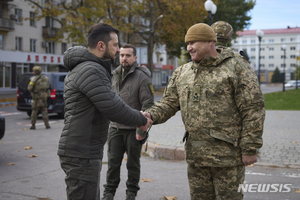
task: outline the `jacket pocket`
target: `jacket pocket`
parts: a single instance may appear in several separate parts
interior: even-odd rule
[[[231,132],[227,133],[225,131],[223,132],[217,131],[213,129],[210,129],[210,134],[213,138],[221,140],[231,144],[235,147],[239,146],[238,145],[239,138],[239,134],[238,134],[237,130],[231,130]]]

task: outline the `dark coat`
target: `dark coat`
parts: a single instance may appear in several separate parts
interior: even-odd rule
[[[70,48],[65,52],[64,59],[64,63],[69,72],[65,79],[64,88],[65,110],[65,116],[64,127],[59,142],[58,155],[63,156],[83,158],[103,158],[103,148],[107,138],[109,121],[115,121],[122,124],[126,124],[134,126],[142,126],[146,124],[147,120],[138,110],[134,110],[127,106],[113,90],[111,86],[111,60],[100,59],[83,47],[78,46]]]

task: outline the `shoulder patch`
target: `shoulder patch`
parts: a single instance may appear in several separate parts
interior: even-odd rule
[[[154,95],[154,89],[152,83],[149,83],[147,84],[150,92],[153,97]]]

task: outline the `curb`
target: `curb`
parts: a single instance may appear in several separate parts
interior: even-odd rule
[[[154,143],[147,141],[142,147],[142,155],[148,156],[152,158],[159,159],[171,160],[180,161],[184,161],[185,159],[185,152],[184,147],[179,147],[161,146],[160,144]],[[259,161],[254,164],[254,166],[262,166],[278,168],[287,168],[300,169],[300,163],[292,164],[287,164],[271,163],[263,162]],[[147,150],[148,151],[145,151],[147,142],[148,143]]]
[[[143,155],[147,155],[153,158],[157,159],[176,160],[181,161],[185,160],[185,152],[183,147],[176,147],[164,146],[160,146],[160,144],[154,143],[147,141],[142,147],[142,153]],[[148,144],[147,151],[145,151],[147,142]]]

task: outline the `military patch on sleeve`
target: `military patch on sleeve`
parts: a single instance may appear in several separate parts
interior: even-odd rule
[[[154,89],[152,83],[149,83],[147,84],[150,92],[153,97],[154,95]]]

